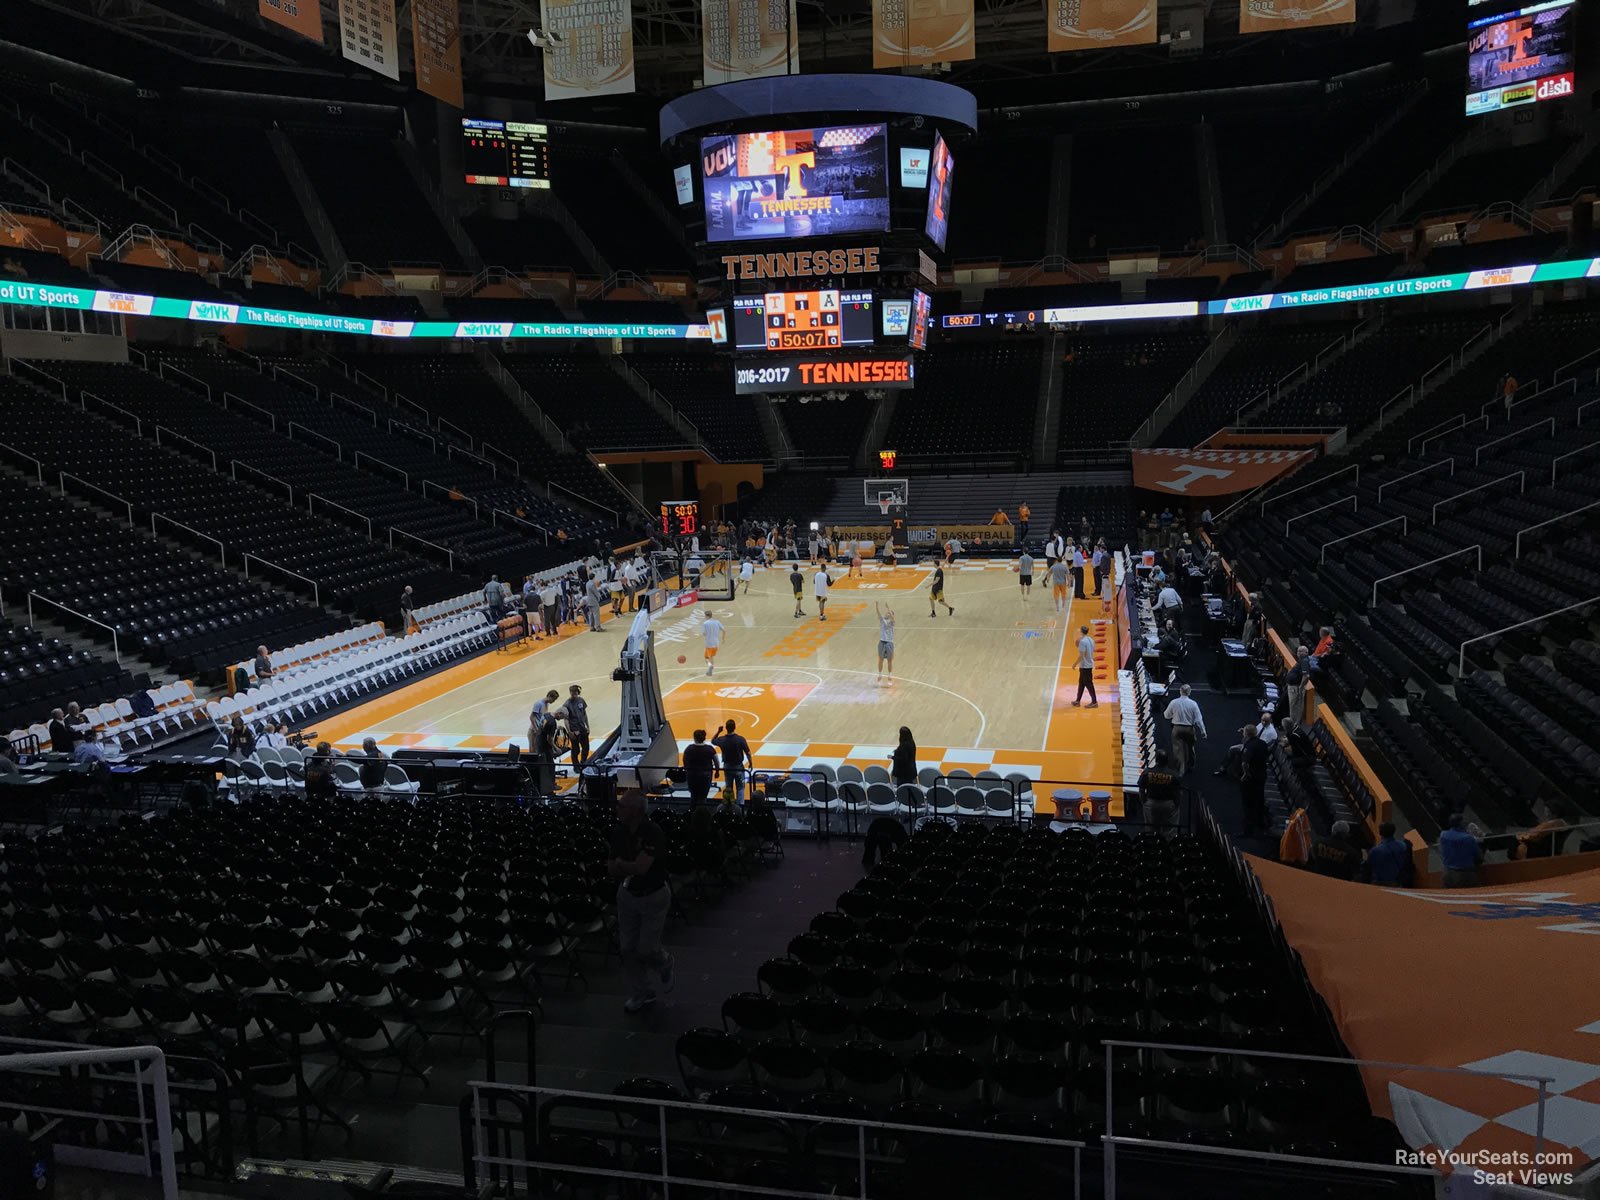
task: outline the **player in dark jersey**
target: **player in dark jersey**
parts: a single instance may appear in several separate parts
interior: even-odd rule
[[[803,616],[802,600],[804,592],[805,578],[797,562],[791,571],[790,580],[794,592],[795,604],[794,617],[799,618]]]
[[[942,565],[936,565],[933,576],[930,581],[930,617],[937,617],[935,603],[944,604],[950,617],[954,615],[954,609],[944,598],[944,570]]]

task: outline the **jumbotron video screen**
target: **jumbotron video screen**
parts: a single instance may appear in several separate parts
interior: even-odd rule
[[[873,124],[711,136],[700,141],[707,242],[721,242],[837,235],[888,231],[890,218],[886,125]]]
[[[1502,1],[1476,0],[1469,6],[1468,81],[1466,112],[1469,116],[1575,95],[1576,90],[1574,74],[1577,36],[1577,5],[1571,0],[1558,0],[1507,9]]]

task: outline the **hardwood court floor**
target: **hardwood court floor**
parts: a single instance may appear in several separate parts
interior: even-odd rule
[[[758,769],[848,762],[863,766],[885,762],[902,724],[912,728],[924,767],[1027,772],[1032,778],[1068,782],[1112,782],[1120,778],[1115,625],[1098,600],[1074,600],[1069,618],[1055,612],[1041,572],[1026,604],[1008,563],[977,560],[946,571],[946,597],[957,612],[929,619],[926,568],[866,569],[863,579],[836,578],[825,622],[819,621],[808,567],[802,618],[797,619],[786,567],[757,571],[749,591],[735,600],[664,611],[656,620],[656,655],[668,711],[679,743],[732,717],[752,743]],[[596,745],[619,718],[620,685],[611,681],[629,615],[596,633],[577,630],[504,653],[485,655],[319,723],[319,735],[346,747],[372,735],[387,750],[405,747],[496,749],[525,740],[529,707],[544,691],[580,683],[588,700]],[[1088,624],[1096,640],[1098,709],[1074,708],[1077,628]],[[898,620],[893,681],[876,679],[876,601],[892,605]],[[713,677],[706,676],[701,628],[707,612],[714,612],[727,628]]]

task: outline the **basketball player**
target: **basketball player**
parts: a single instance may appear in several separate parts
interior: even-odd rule
[[[892,681],[893,675],[894,644],[895,636],[895,615],[891,607],[875,601],[875,608],[880,624],[880,632],[877,650],[878,677],[881,682],[887,671],[887,678]]]
[[[855,577],[864,579],[863,565],[861,556],[859,552],[859,543],[851,549],[851,559],[849,568],[847,572],[847,578]]]
[[[819,620],[826,621],[825,607],[827,602],[829,589],[833,581],[829,575],[825,566],[819,566],[814,578],[814,590],[819,609]],[[859,564],[859,558],[855,561]]]
[[[896,552],[892,540],[885,540],[881,555],[881,567],[886,570],[893,570],[896,564]]]
[[[944,598],[944,570],[942,564],[936,564],[933,576],[930,581],[930,618],[937,617],[935,603],[944,604],[950,617],[954,615],[954,609]]]
[[[794,617],[799,618],[804,615],[802,605],[805,578],[798,564],[795,564],[789,576],[794,595],[795,603]]]
[[[703,632],[705,643],[704,656],[707,664],[706,673],[708,677],[714,674],[714,662],[719,650],[726,627],[712,615],[704,614]]]
[[[1056,558],[1051,564],[1049,569],[1055,612],[1060,613],[1066,612],[1070,604],[1070,566],[1065,558]]]
[[[740,566],[740,579],[742,583],[743,594],[748,594],[754,573],[754,562],[747,557]]]
[[[1048,570],[1056,562],[1065,557],[1066,550],[1065,541],[1058,528],[1052,532],[1051,538],[1046,543],[1044,554]]]
[[[814,564],[818,561],[819,551],[819,536],[817,531],[813,528],[810,533],[808,541],[809,551],[809,561]]]
[[[1017,564],[1022,602],[1027,603],[1031,592],[1032,576],[1034,562],[1033,558],[1024,547]]]

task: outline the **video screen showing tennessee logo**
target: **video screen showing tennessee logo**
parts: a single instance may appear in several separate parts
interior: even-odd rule
[[[889,226],[887,126],[879,124],[712,136],[700,141],[707,240],[717,242],[803,237],[886,231]]]
[[[928,204],[925,225],[925,234],[941,251],[945,249],[948,231],[954,165],[952,155],[942,136],[937,134],[931,157],[931,180],[928,192]]]
[[[1575,95],[1574,72],[1577,32],[1575,3],[1548,2],[1510,9],[1477,0],[1469,8],[1468,77],[1467,114],[1474,115],[1514,106]],[[1482,8],[1489,8],[1491,14],[1480,17],[1469,15]]]

